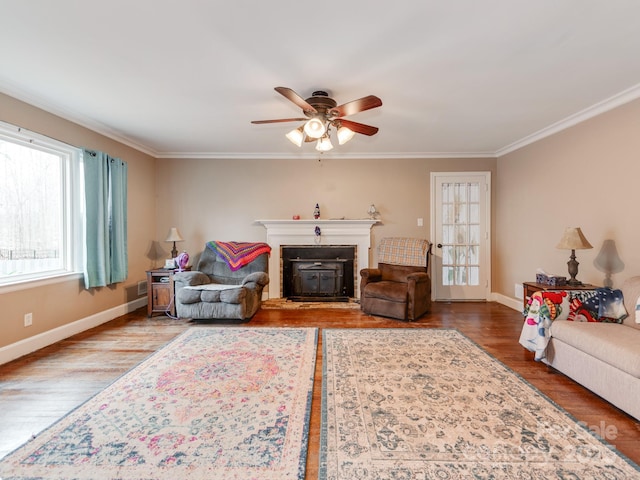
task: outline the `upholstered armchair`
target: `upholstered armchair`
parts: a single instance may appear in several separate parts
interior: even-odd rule
[[[268,268],[269,247],[264,244],[239,244],[232,242],[226,244],[254,246],[253,255],[246,264],[239,262],[230,262],[226,252],[220,252],[212,245],[219,242],[208,242],[199,259],[196,271],[187,271],[174,274],[176,312],[178,317],[196,319],[233,319],[246,320],[251,318],[261,306],[263,288],[269,283]],[[259,252],[256,248],[263,248]]]
[[[405,238],[383,238],[378,248],[378,267],[361,269],[360,295],[361,310],[367,314],[383,316],[408,321],[414,321],[431,309],[431,280],[428,270],[431,245],[429,241],[423,239]]]

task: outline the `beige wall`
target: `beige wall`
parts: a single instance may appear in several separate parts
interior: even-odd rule
[[[104,151],[115,157],[120,157],[128,163],[128,238],[129,278],[123,283],[111,288],[102,288],[86,291],[80,279],[4,293],[0,288],[0,348],[7,345],[124,304],[137,298],[137,282],[145,279],[145,270],[150,262],[146,257],[155,228],[155,159],[108,138],[0,93],[0,120],[59,140],[73,145],[87,147]],[[23,327],[24,313],[33,313],[33,326]]]
[[[493,291],[514,298],[514,284],[534,280],[536,268],[566,276],[570,251],[555,249],[566,226],[580,226],[594,249],[576,251],[576,258],[580,262],[578,280],[604,286],[606,276],[603,258],[612,258],[602,249],[603,245],[615,245],[624,268],[611,276],[615,288],[628,277],[640,274],[640,217],[637,210],[640,203],[640,99],[499,158],[498,163],[498,178],[495,184],[497,200],[495,224],[497,233],[494,252]]]
[[[266,241],[266,229],[254,221],[261,219],[290,219],[297,214],[306,219],[312,218],[314,206],[319,202],[322,218],[366,218],[369,205],[373,202],[380,212],[382,223],[372,228],[373,246],[381,238],[387,236],[409,236],[429,238],[430,210],[430,171],[490,171],[495,178],[496,159],[409,159],[339,160],[326,157],[319,160],[210,160],[158,159],[157,192],[158,229],[155,234],[160,243],[174,223],[187,240],[177,248],[184,249],[193,257],[202,251],[205,242],[212,240],[235,241]],[[425,226],[417,227],[417,218],[423,218]],[[370,259],[375,262],[375,254]]]
[[[497,159],[408,159],[334,160],[328,156],[319,160],[248,160],[156,159],[96,133],[0,93],[0,120],[73,144],[102,150],[129,162],[129,279],[118,287],[85,291],[80,280],[76,280],[0,294],[1,347],[112,308],[137,298],[137,283],[144,279],[146,269],[162,264],[171,247],[163,241],[170,226],[177,226],[187,240],[178,247],[196,257],[207,240],[261,241],[267,238],[265,228],[253,222],[259,219],[285,219],[297,214],[310,219],[316,201],[320,204],[323,218],[364,218],[369,205],[374,202],[382,214],[382,224],[373,228],[374,245],[383,236],[400,235],[429,237],[429,188],[431,171],[491,171],[493,187],[493,292],[515,298],[514,284],[534,279],[536,267],[564,275],[569,252],[554,249],[566,226],[580,225],[595,249],[577,252],[581,280],[602,285],[606,279],[600,260],[604,243],[615,245],[625,269],[613,275],[614,287],[631,275],[640,274],[640,250],[637,246],[640,235],[635,208],[640,202],[640,134],[640,100],[631,103]],[[35,325],[23,328],[23,315],[32,311]],[[424,227],[417,227],[416,218],[424,218]]]

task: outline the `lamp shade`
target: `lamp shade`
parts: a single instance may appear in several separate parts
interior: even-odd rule
[[[295,129],[286,134],[286,138],[287,138],[298,147],[301,147],[304,139],[303,128],[304,127],[299,127]]]
[[[306,135],[312,138],[317,139],[323,136],[326,131],[326,127],[323,121],[318,118],[314,117],[307,121],[304,127],[304,131]]]
[[[561,249],[573,250],[584,249],[589,249],[594,248],[587,240],[579,227],[567,227],[561,239],[556,248]]]
[[[333,146],[328,135],[325,135],[317,141],[316,150],[321,152],[325,152],[330,150],[333,149]]]
[[[171,227],[165,241],[170,242],[176,242],[185,241],[176,227]]]
[[[348,142],[348,141],[352,139],[355,134],[355,132],[348,128],[343,126],[342,126],[337,130],[337,134],[339,145],[342,145]]]

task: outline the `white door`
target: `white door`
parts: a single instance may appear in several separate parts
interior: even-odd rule
[[[489,296],[490,272],[490,172],[431,172],[431,237],[434,244],[431,270],[433,295],[433,300],[487,300]]]

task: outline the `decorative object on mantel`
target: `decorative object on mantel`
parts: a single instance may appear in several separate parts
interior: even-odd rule
[[[372,203],[369,208],[367,212],[370,218],[373,220],[377,219],[379,215],[379,213],[376,208],[374,204]]]
[[[290,88],[284,87],[275,87],[276,91],[301,108],[305,117],[268,120],[251,121],[255,124],[276,123],[299,121],[306,122],[285,135],[294,144],[300,148],[304,142],[316,140],[316,150],[322,153],[334,149],[329,136],[331,127],[335,128],[338,141],[340,145],[347,143],[357,133],[372,136],[378,132],[379,128],[344,119],[343,117],[381,106],[382,102],[378,97],[371,95],[337,106],[337,102],[325,91],[314,91],[311,97],[304,99]]]
[[[315,226],[314,232],[315,234],[315,243],[318,244],[320,243],[321,234],[321,230],[319,226]]]
[[[320,210],[319,205],[320,204],[316,203],[313,213],[313,216],[316,220],[320,218]]]
[[[582,285],[582,283],[576,279],[578,272],[578,268],[579,262],[576,261],[575,250],[578,249],[589,249],[594,248],[587,240],[579,227],[567,227],[562,238],[556,248],[571,250],[571,254],[570,259],[567,263],[568,267],[568,272],[571,278],[567,283],[568,285],[575,286]]]
[[[171,253],[171,258],[175,258],[178,253],[176,246],[176,242],[180,242],[185,241],[176,227],[171,227],[169,232],[165,240],[167,242],[173,242],[173,247]]]

